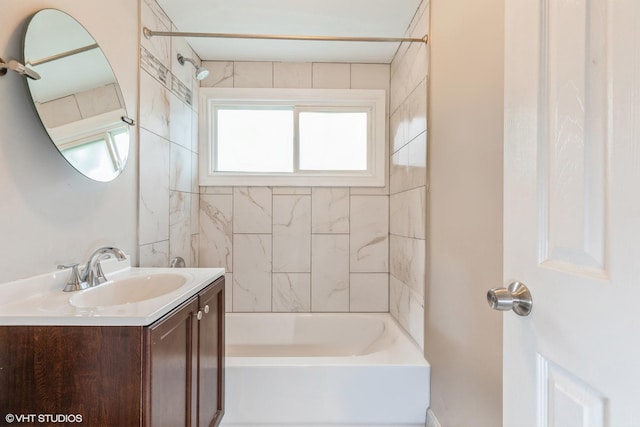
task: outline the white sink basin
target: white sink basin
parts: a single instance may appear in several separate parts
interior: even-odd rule
[[[68,293],[63,290],[70,277],[71,270],[58,270],[10,282],[0,283],[0,325],[110,326],[143,326],[151,324],[180,305],[215,280],[224,275],[224,268],[181,268],[131,267],[129,259],[122,261],[110,258],[100,262],[103,272],[110,281],[87,290]]]
[[[129,304],[144,301],[161,296],[176,290],[183,286],[186,282],[187,278],[181,274],[169,273],[158,273],[148,275],[129,277],[105,283],[73,295],[69,300],[72,305],[79,308],[102,307]]]

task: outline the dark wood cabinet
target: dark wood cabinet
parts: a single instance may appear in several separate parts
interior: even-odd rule
[[[149,374],[146,386],[149,399],[146,412],[147,418],[145,426],[196,426],[210,427],[217,426],[222,418],[224,405],[224,291],[214,283],[197,296],[186,302],[169,316],[147,328],[145,336]]]
[[[201,426],[214,427],[220,423],[224,409],[224,278],[221,277],[152,325],[143,327],[131,326],[0,326],[0,425],[10,425],[12,421],[25,425],[54,425],[129,426],[154,427]]]

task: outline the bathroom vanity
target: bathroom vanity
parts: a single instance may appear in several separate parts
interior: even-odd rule
[[[59,283],[47,306],[42,299],[47,290],[36,291],[27,298],[11,304],[0,304],[0,426],[12,420],[32,425],[151,426],[218,426],[224,411],[224,271],[220,269],[181,269],[183,273],[169,273],[169,269],[159,269],[166,274],[148,274],[152,269],[131,269],[116,276],[115,282],[131,280],[153,280],[154,276],[183,275],[186,279],[180,287],[163,295],[128,303],[102,307],[74,306],[70,302],[76,297],[60,291]],[[0,286],[0,301],[7,301],[9,285]],[[30,305],[32,311],[18,310]],[[26,289],[37,287],[33,284],[25,284]]]

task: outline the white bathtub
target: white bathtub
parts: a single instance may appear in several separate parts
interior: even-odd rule
[[[425,427],[425,415],[430,399],[430,367],[415,344],[388,314],[262,314],[228,313],[226,319],[226,345],[225,414],[222,427],[356,427]]]

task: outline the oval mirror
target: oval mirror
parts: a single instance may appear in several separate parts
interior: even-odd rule
[[[64,12],[53,9],[44,9],[34,14],[27,25],[23,41],[24,64],[35,71],[42,77],[38,80],[26,79],[36,112],[52,141],[63,156],[76,170],[91,179],[104,182],[110,181],[117,177],[125,167],[130,146],[129,127],[130,121],[127,117],[123,96],[110,64],[95,40],[80,23]]]

